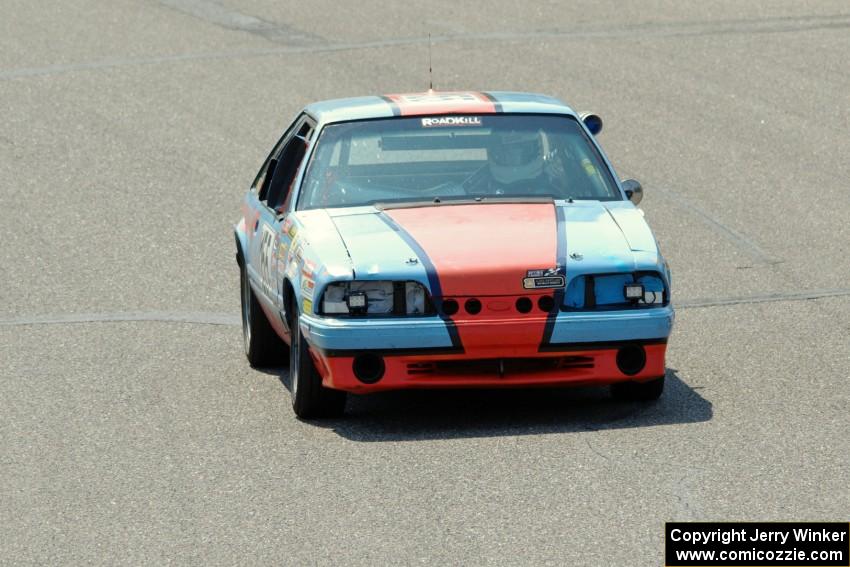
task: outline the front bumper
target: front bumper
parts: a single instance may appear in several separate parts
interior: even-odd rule
[[[627,380],[647,380],[664,375],[666,344],[674,318],[672,307],[664,307],[629,311],[591,312],[559,312],[556,317],[545,315],[482,320],[471,317],[456,319],[450,323],[457,331],[451,334],[445,321],[437,317],[397,319],[358,319],[328,318],[302,315],[301,326],[325,386],[358,393],[407,388],[491,387],[516,387],[542,385],[563,385],[604,384]],[[368,354],[372,361],[379,359],[383,369],[379,380],[367,384],[354,373],[355,360]],[[646,362],[638,372],[623,373],[617,362],[618,353],[627,348],[642,350]]]
[[[535,357],[523,358],[471,359],[464,355],[405,354],[380,356],[384,366],[383,377],[373,384],[365,384],[354,375],[355,356],[328,356],[320,351],[311,351],[326,387],[360,393],[409,388],[480,388],[582,385],[601,385],[627,380],[644,381],[663,376],[665,369],[666,342],[646,344],[637,341],[622,345],[630,347],[639,346],[645,350],[646,364],[640,372],[628,376],[619,369],[616,361],[620,347],[589,345],[585,348],[566,353],[542,353]]]

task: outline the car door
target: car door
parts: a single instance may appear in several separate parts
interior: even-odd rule
[[[289,199],[314,129],[314,122],[309,116],[302,114],[285,133],[255,180],[258,217],[255,221],[249,243],[250,251],[249,274],[258,298],[269,313],[280,314],[283,310],[281,280],[282,262],[278,254],[281,226],[288,213]],[[274,326],[285,325],[284,320],[270,321]]]

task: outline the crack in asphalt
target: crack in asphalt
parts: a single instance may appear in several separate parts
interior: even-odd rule
[[[429,36],[419,36],[390,39],[334,43],[284,24],[274,23],[227,9],[217,4],[200,0],[161,0],[163,4],[220,26],[242,32],[246,31],[286,44],[273,48],[191,53],[138,57],[115,57],[77,63],[0,70],[0,81],[114,68],[190,61],[263,57],[290,54],[316,54],[422,45],[428,45]],[[457,33],[431,36],[432,44],[475,41],[485,42],[530,41],[543,39],[584,40],[643,40],[654,37],[666,38],[761,33],[783,33],[850,28],[850,14],[837,14],[828,16],[782,17],[753,20],[725,20],[710,22],[698,22],[648,23],[606,27],[578,26],[561,29],[518,31]]]
[[[129,312],[62,314],[51,314],[0,319],[0,326],[15,326],[88,323],[156,322],[210,325],[237,326],[241,324],[240,317],[234,314],[218,312],[135,311]],[[771,302],[812,300],[833,297],[850,296],[850,289],[838,288],[839,289],[817,290],[802,292],[793,292],[711,299],[686,300],[675,302],[675,308],[680,309],[705,308]]]

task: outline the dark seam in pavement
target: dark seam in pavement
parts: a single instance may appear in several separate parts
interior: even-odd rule
[[[831,290],[821,290],[805,292],[799,292],[768,294],[762,295],[731,298],[724,298],[700,300],[689,300],[678,302],[674,301],[674,307],[679,309],[698,308],[702,308],[743,304],[751,304],[768,302],[791,301],[799,301],[826,298],[831,297],[850,296],[850,289],[833,289]]]
[[[118,322],[159,322],[233,326],[241,324],[239,316],[225,313],[203,312],[185,313],[153,311],[149,312],[90,313],[76,314],[55,314],[7,319],[0,320],[0,326],[11,326],[90,323],[105,322],[109,323]]]
[[[206,0],[160,0],[160,4],[164,6],[216,26],[230,30],[251,33],[262,37],[270,41],[290,45],[328,44],[327,40],[314,34],[297,29],[289,25],[273,22],[248,14],[231,9],[219,3]]]
[[[754,259],[760,263],[770,265],[780,263],[783,261],[772,257],[757,244],[748,237],[723,223],[701,208],[695,205],[687,199],[670,190],[657,188],[658,192],[674,201],[675,205],[695,214],[712,227],[718,230],[724,236],[735,244]]]
[[[156,322],[213,325],[236,326],[241,324],[238,316],[226,313],[204,312],[184,313],[155,311],[145,312],[92,313],[62,315],[58,314],[4,319],[0,319],[0,326],[15,326],[86,323]],[[673,303],[676,309],[702,308],[770,302],[811,300],[831,297],[850,296],[850,289],[833,289],[804,292],[782,293],[744,297],[722,298],[711,300],[687,300]]]
[[[693,22],[662,24],[641,24],[612,29],[539,30],[526,32],[500,32],[457,34],[432,36],[431,43],[441,43],[471,41],[516,41],[540,39],[626,39],[643,40],[649,37],[670,37],[720,35],[734,33],[781,33],[827,29],[839,29],[850,28],[850,15],[839,15],[802,18],[777,18],[761,20],[731,20],[715,22]],[[185,61],[244,58],[306,53],[325,53],[428,44],[429,38],[425,36],[382,40],[321,45],[287,46],[277,48],[205,53],[195,53],[133,58],[117,58],[63,65],[51,65],[40,67],[0,70],[0,80],[5,80],[128,66],[136,66]]]

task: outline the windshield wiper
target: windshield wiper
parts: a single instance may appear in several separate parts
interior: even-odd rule
[[[544,204],[553,203],[554,199],[550,196],[531,196],[527,197],[507,196],[477,196],[465,198],[447,198],[435,197],[431,200],[384,202],[377,202],[372,205],[381,210],[405,208],[413,208],[433,206],[444,206],[478,204]]]

